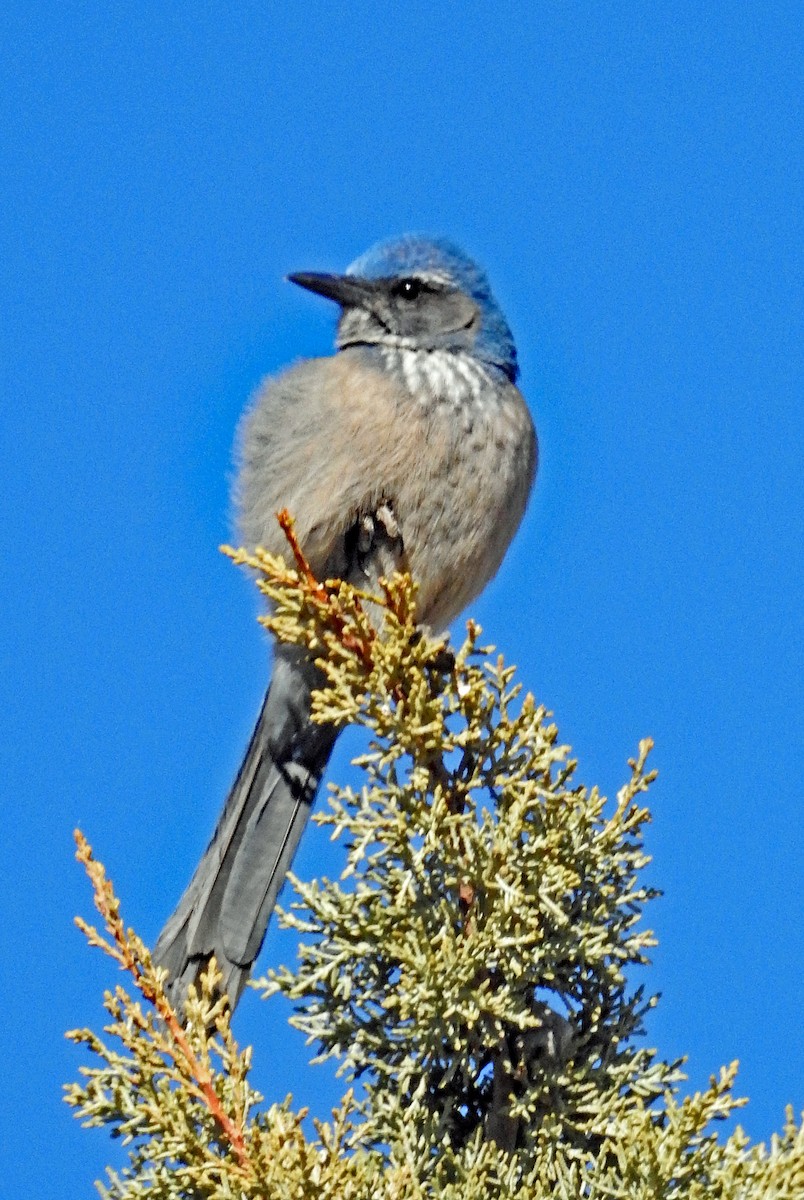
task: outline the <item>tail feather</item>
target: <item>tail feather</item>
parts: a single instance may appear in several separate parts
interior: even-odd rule
[[[155,962],[168,969],[170,998],[177,1007],[183,1003],[188,986],[213,954],[224,976],[223,984],[233,1008],[237,1003],[262,944],[272,910],[310,814],[313,801],[337,734],[333,728],[313,724],[310,719],[310,693],[320,682],[319,672],[296,650],[278,646],[270,686],[241,767],[209,845],[177,907],[160,936],[154,951]]]

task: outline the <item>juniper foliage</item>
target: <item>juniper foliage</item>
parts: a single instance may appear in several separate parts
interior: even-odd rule
[[[406,576],[394,577],[375,598],[340,583],[319,583],[310,573],[285,521],[295,565],[266,554],[228,553],[252,569],[272,608],[263,621],[279,639],[305,646],[320,662],[328,683],[314,698],[316,721],[365,726],[370,736],[360,790],[335,786],[316,818],[344,843],[346,864],[340,879],[293,880],[298,898],[281,917],[301,935],[298,965],[271,971],[258,985],[267,997],[280,991],[294,1002],[293,1021],[322,1057],[334,1056],[348,1082],[361,1081],[360,1098],[347,1089],[341,1107],[309,1137],[291,1100],[266,1105],[248,1082],[252,1050],[237,1047],[213,961],[179,1017],[166,1000],[163,975],[134,931],[125,928],[112,887],[80,834],[78,855],[89,873],[106,934],[79,920],[86,934],[127,972],[134,986],[106,992],[104,1038],[84,1028],[68,1034],[92,1055],[65,1096],[85,1124],[106,1127],[129,1146],[129,1166],[98,1187],[108,1198],[267,1197],[354,1200],[508,1200],[522,1198],[796,1200],[804,1193],[804,1134],[789,1109],[784,1130],[767,1145],[751,1145],[740,1129],[720,1141],[711,1126],[744,1103],[732,1093],[737,1064],[721,1070],[704,1092],[680,1096],[681,1062],[666,1063],[641,1042],[643,1015],[655,1001],[631,981],[654,942],[642,914],[653,893],[641,881],[650,742],[643,740],[615,803],[576,781],[576,766],[544,707],[522,694],[513,669],[481,646],[475,624],[456,653],[415,624],[415,588]]]

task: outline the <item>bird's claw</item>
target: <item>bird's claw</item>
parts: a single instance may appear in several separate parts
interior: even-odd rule
[[[390,501],[386,500],[380,504],[375,513],[375,520],[381,524],[389,541],[401,541],[401,531]]]

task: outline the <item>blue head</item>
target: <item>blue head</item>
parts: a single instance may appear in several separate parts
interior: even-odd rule
[[[338,346],[379,345],[426,351],[443,350],[468,354],[515,380],[518,372],[515,346],[509,326],[492,293],[485,273],[455,245],[444,239],[409,235],[378,243],[350,265],[345,275],[296,274],[289,277],[292,281],[335,300],[343,307],[338,332]]]

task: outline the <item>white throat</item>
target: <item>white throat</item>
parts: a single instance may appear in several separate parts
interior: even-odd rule
[[[487,399],[494,382],[489,371],[471,355],[447,350],[418,350],[398,347],[382,346],[382,354],[386,367],[401,378],[412,397],[426,403],[434,401],[458,406]]]

